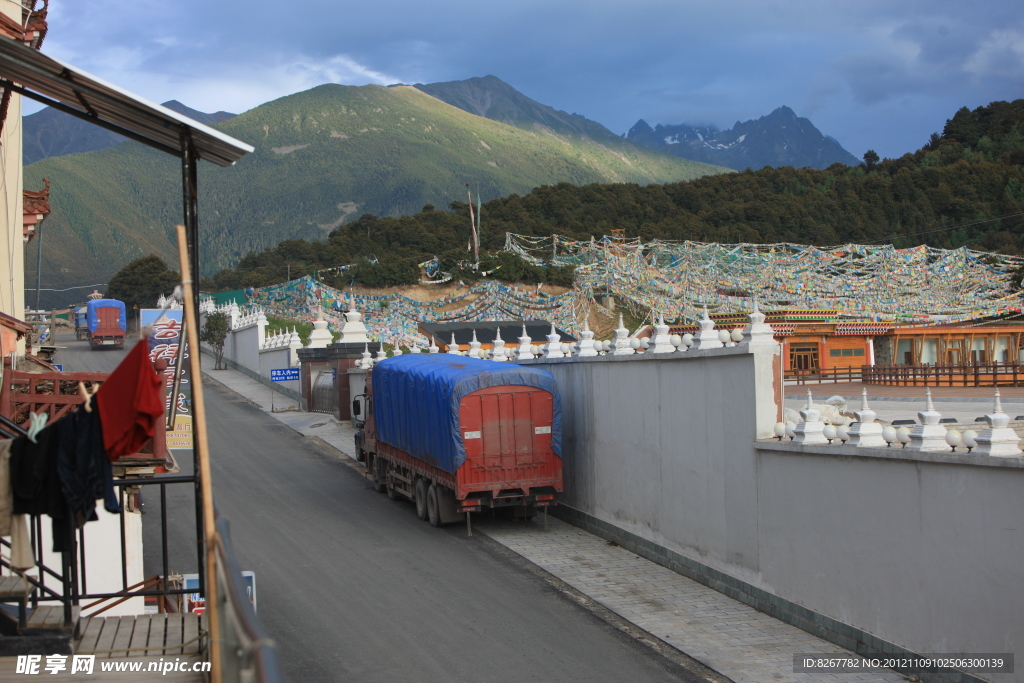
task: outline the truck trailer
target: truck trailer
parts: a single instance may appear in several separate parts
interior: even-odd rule
[[[91,348],[115,348],[120,349],[124,347],[126,328],[126,308],[124,303],[118,300],[110,299],[97,299],[89,301],[86,307],[87,311],[88,337]]]
[[[355,442],[358,457],[378,492],[387,492],[389,499],[408,498],[415,503],[417,516],[435,526],[469,519],[468,514],[490,508],[511,508],[515,516],[531,518],[539,507],[556,505],[555,495],[563,490],[561,451],[561,406],[557,385],[551,374],[538,368],[444,354],[413,353],[396,356],[377,363],[367,374],[364,393],[353,400],[353,414],[358,421]]]
[[[89,338],[87,306],[82,305],[73,308],[74,322],[76,337],[77,340],[84,341]]]

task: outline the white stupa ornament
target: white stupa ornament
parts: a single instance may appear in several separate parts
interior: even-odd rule
[[[659,315],[657,326],[655,325],[655,333],[653,339],[653,354],[672,353],[676,351],[676,346],[672,344],[669,332],[669,326],[665,323],[663,313]]]
[[[354,297],[351,292],[349,295],[349,310],[344,314],[346,321],[341,328],[341,335],[338,342],[342,344],[349,343],[365,343],[369,341],[365,325],[362,321],[362,316],[355,308]]]
[[[588,315],[584,319],[584,325],[581,334],[581,339],[579,346],[578,357],[590,357],[599,355],[594,342],[594,332],[589,328]]]
[[[359,367],[366,369],[370,368],[373,363],[371,353],[368,348],[368,343],[364,345],[364,351],[362,352],[362,356],[359,362]]]
[[[547,336],[547,342],[544,346],[544,358],[549,359],[555,359],[562,358],[566,356],[562,348],[561,337],[555,327],[554,323],[552,323],[550,332]]]
[[[310,334],[308,348],[326,348],[327,345],[333,342],[333,336],[328,328],[328,322],[324,319],[321,311],[319,317],[313,324],[313,329]],[[364,343],[369,341],[367,339]]]
[[[519,343],[518,350],[516,357],[517,360],[532,360],[534,357],[532,346],[532,341],[527,332],[525,323],[524,321],[522,328],[522,334],[518,339]]]
[[[474,358],[481,358],[481,350],[482,344],[477,338],[475,327],[472,331],[472,338],[470,343],[470,347],[467,353],[468,356]]]
[[[435,339],[432,336],[428,337],[429,341],[429,345],[428,349],[429,353],[435,354],[439,353],[439,348],[436,344]]]
[[[619,323],[619,327],[614,330],[616,337],[614,341],[614,348],[613,355],[633,355],[635,351],[630,344],[629,333],[628,329],[625,327],[622,314],[620,312]]]
[[[855,412],[857,421],[848,428],[849,444],[861,447],[886,447],[887,445],[882,435],[882,425],[875,422],[877,414],[869,408],[867,396],[867,388],[862,388],[862,395],[861,410]]]
[[[941,414],[934,409],[930,388],[926,388],[926,407],[924,411],[918,412],[919,423],[914,426],[909,435],[910,441],[904,448],[909,451],[947,451],[949,447],[945,439],[947,429],[940,423]]]
[[[724,344],[719,337],[718,333],[714,329],[715,322],[709,316],[706,305],[703,310],[703,316],[699,322],[700,330],[695,341],[697,342],[696,348],[700,350],[723,348]]]
[[[505,343],[501,336],[500,326],[496,328],[492,351],[492,355],[491,359],[497,362],[504,362],[508,360],[508,358],[505,353]]]
[[[828,444],[828,440],[824,435],[824,424],[821,420],[820,411],[814,408],[810,388],[807,393],[807,404],[804,410],[800,410],[801,421],[794,428],[795,436],[792,441],[798,444]]]
[[[1017,457],[1022,455],[1022,451],[1018,446],[1020,439],[1012,428],[1008,428],[1009,416],[1002,411],[1000,392],[998,387],[995,391],[993,412],[985,416],[987,427],[982,429],[975,438],[977,445],[973,450],[974,455],[984,455],[1000,457]]]
[[[753,311],[749,316],[750,323],[745,329],[745,340],[741,343],[750,346],[775,346],[779,343],[774,339],[774,332],[770,325],[765,323],[766,317],[759,309],[758,301],[755,298]]]
[[[447,353],[453,355],[461,355],[458,345],[455,340],[455,335],[452,331],[451,337],[451,341],[448,346]]]

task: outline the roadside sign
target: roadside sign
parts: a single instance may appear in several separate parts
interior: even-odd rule
[[[299,368],[285,368],[283,369],[273,369],[270,371],[271,375],[271,380],[277,382],[299,380]]]
[[[63,366],[63,364],[52,364],[55,369],[59,372],[63,372],[64,371]]]

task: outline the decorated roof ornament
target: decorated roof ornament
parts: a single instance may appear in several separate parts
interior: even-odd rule
[[[814,408],[811,390],[807,391],[807,403],[804,409],[800,411],[801,420],[794,428],[795,436],[792,441],[797,444],[812,445],[830,443],[824,434],[825,423],[821,421],[820,411]]]
[[[866,388],[862,388],[861,410],[855,412],[857,421],[848,428],[849,444],[861,447],[886,447],[886,443],[882,435],[882,425],[876,422],[876,413],[869,408]]]
[[[367,334],[367,329],[362,320],[362,315],[355,309],[354,296],[350,291],[349,296],[349,309],[344,315],[346,321],[342,325],[340,331],[341,335],[337,343],[365,343],[369,341]]]
[[[766,317],[760,310],[758,301],[755,297],[752,312],[749,316],[750,323],[745,330],[745,338],[744,343],[750,346],[776,346],[777,343],[774,337],[774,332],[771,326],[765,323]]]
[[[517,357],[516,355],[517,360],[532,360],[534,357],[532,346],[532,340],[527,332],[525,323],[524,321],[522,328],[522,334],[518,339],[519,343]]]
[[[934,407],[930,388],[926,388],[926,409],[917,413],[919,421],[910,432],[910,441],[904,448],[910,451],[946,451],[948,447],[946,440],[946,428],[940,423],[941,415]]]
[[[451,341],[448,346],[447,353],[453,355],[462,355],[458,345],[455,340],[455,335],[452,331],[451,337]]]
[[[497,362],[504,362],[508,360],[508,358],[505,353],[505,343],[501,335],[501,331],[500,326],[496,327],[495,337],[492,350],[492,357],[491,359]]]
[[[1014,429],[1008,427],[1009,416],[1002,410],[1000,392],[996,387],[994,398],[994,405],[992,413],[985,416],[987,427],[981,430],[975,438],[977,445],[973,450],[973,454],[1001,457],[1018,457],[1022,455],[1022,451],[1018,446],[1020,439]]]
[[[653,338],[653,354],[672,353],[676,351],[676,346],[672,344],[671,337],[669,333],[669,326],[664,322],[664,313],[659,313],[658,322],[655,326],[655,334]]]
[[[562,358],[566,356],[562,349],[561,338],[555,327],[554,323],[552,323],[550,332],[547,336],[547,344],[544,345],[544,358],[549,359],[555,359]]]
[[[697,349],[701,350],[722,348],[724,344],[719,337],[718,333],[714,329],[715,323],[709,316],[706,305],[703,310],[703,316],[699,322],[700,330],[695,340],[697,343]]]
[[[467,353],[468,356],[474,358],[480,358],[481,356],[480,352],[482,345],[477,338],[475,327],[472,331],[472,338],[470,343],[470,347]]]
[[[590,329],[588,320],[589,314],[589,310],[584,317],[584,322],[583,329],[581,333],[581,340],[579,343],[579,350],[577,355],[580,357],[591,357],[599,355],[594,340],[594,332]]]
[[[629,330],[625,327],[622,313],[619,314],[619,326],[614,331],[616,335],[614,342],[614,348],[613,355],[633,355],[635,352],[630,343],[629,334]]]

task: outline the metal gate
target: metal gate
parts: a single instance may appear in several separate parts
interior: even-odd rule
[[[312,393],[312,412],[335,414],[337,407],[337,393],[335,390],[335,371],[332,369],[320,371],[314,383]]]

